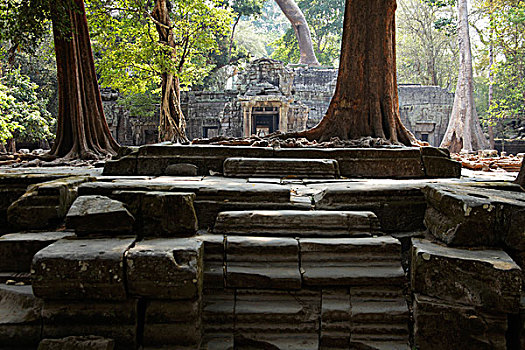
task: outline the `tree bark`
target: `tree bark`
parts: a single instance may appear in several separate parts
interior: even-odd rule
[[[400,121],[397,85],[395,43],[395,20],[396,0],[346,0],[340,63],[336,89],[326,115],[316,127],[298,134],[297,137],[305,137],[310,140],[326,141],[335,136],[343,140],[354,139],[368,136],[387,139],[393,142],[399,142],[409,146],[419,144],[415,137]]]
[[[68,9],[70,32],[66,34],[60,32],[54,22],[53,28],[57,67],[57,74],[59,97],[59,112],[57,120],[57,133],[55,142],[49,155],[71,159],[79,158],[84,159],[100,159],[116,154],[119,146],[112,136],[105,118],[95,70],[83,0],[74,0],[76,7]]]
[[[446,147],[452,152],[458,153],[462,150],[470,151],[488,148],[489,145],[482,131],[479,119],[476,111],[473,93],[474,88],[473,83],[472,59],[469,32],[467,0],[458,0],[458,29],[459,55],[459,70],[458,79],[452,113],[449,122],[444,138],[441,143],[441,147]]]
[[[189,142],[185,134],[186,121],[181,108],[180,99],[180,84],[178,76],[169,71],[162,73],[162,97],[160,111],[159,141],[171,141],[185,143]],[[172,30],[167,0],[157,0],[154,8],[152,12],[152,16],[156,22],[156,28],[159,35],[159,42],[170,49],[169,59],[176,60],[175,43]],[[183,65],[179,64],[180,68]]]
[[[520,171],[516,180],[516,183],[525,188],[525,157],[523,161],[522,160],[522,165]]]
[[[293,27],[298,41],[300,53],[300,64],[305,64],[313,66],[318,66],[320,65],[316,57],[313,47],[310,30],[307,22],[301,10],[295,2],[294,0],[275,0],[278,5]]]
[[[493,100],[494,80],[494,73],[493,69],[494,65],[494,31],[493,8],[493,2],[494,1],[490,0],[489,4],[490,8],[489,10],[490,12],[490,25],[489,62],[489,81],[488,102],[489,116],[488,120],[488,124],[489,144],[491,149],[495,149],[494,133],[493,126],[493,120],[492,116],[490,112],[490,108],[492,105]]]

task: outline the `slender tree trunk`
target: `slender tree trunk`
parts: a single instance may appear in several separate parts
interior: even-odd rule
[[[112,136],[105,118],[95,70],[83,0],[74,0],[76,8],[69,9],[70,33],[66,34],[60,33],[54,22],[53,28],[57,66],[57,74],[59,97],[59,112],[57,120],[57,133],[55,142],[49,155],[68,158],[97,159],[115,155],[119,147],[117,143]]]
[[[489,80],[488,103],[489,114],[488,123],[489,143],[491,149],[495,149],[494,133],[493,128],[493,122],[492,115],[490,112],[490,107],[492,106],[493,96],[494,74],[493,70],[494,60],[494,28],[492,6],[493,1],[490,0],[490,25],[489,62]]]
[[[520,171],[516,180],[516,183],[520,185],[525,188],[525,157],[523,161],[522,160],[522,165]]]
[[[326,115],[317,126],[299,134],[295,137],[305,137],[311,140],[325,141],[333,137],[344,139],[356,139],[368,136],[386,139],[408,145],[415,145],[419,143],[414,136],[401,122],[399,112],[396,67],[395,40],[395,20],[396,0],[346,0],[346,4],[339,71],[335,93]]]
[[[301,10],[295,2],[294,0],[275,0],[276,2],[290,22],[295,32],[299,46],[300,54],[300,64],[307,64],[312,66],[316,66],[320,65],[316,57],[313,47],[310,30],[307,22]]]
[[[467,0],[458,0],[458,30],[459,54],[460,58],[459,65],[459,72],[453,108],[447,129],[444,137],[441,143],[441,147],[446,147],[452,152],[459,152],[462,150],[466,150],[470,151],[488,148],[489,144],[483,134],[475,106],[473,92],[474,88],[473,83],[472,59],[469,32]]]
[[[8,152],[12,153],[16,153],[16,142],[14,138],[11,138],[7,140],[7,148]]]
[[[180,99],[180,84],[178,76],[169,71],[162,74],[162,97],[160,111],[159,141],[171,141],[185,143],[189,142],[185,134],[186,121],[181,108]],[[156,20],[156,28],[159,35],[159,42],[171,50],[169,55],[172,60],[176,60],[175,43],[172,30],[167,0],[157,0],[151,16]]]
[[[234,23],[230,37],[229,47],[228,56],[228,63],[231,63],[231,54],[234,40],[234,36],[236,28],[241,18],[241,15],[238,15]]]

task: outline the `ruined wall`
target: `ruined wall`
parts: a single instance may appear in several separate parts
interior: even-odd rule
[[[290,65],[285,67],[281,62],[269,59],[260,59],[255,61],[240,74],[232,90],[211,92],[207,91],[182,92],[182,108],[187,120],[187,137],[191,139],[223,135],[237,137],[248,135],[253,131],[255,120],[252,112],[256,109],[275,108],[279,111],[278,130],[285,131],[298,131],[315,126],[322,118],[327,110],[335,88],[337,77],[337,69],[322,67],[309,67],[302,65]],[[399,85],[400,117],[407,127],[415,133],[418,138],[426,140],[432,145],[438,146],[445,133],[454,98],[453,94],[437,86]],[[137,145],[157,142],[158,111],[155,118],[133,116],[117,103],[118,94],[107,90],[103,90],[104,109],[113,134],[122,145]]]

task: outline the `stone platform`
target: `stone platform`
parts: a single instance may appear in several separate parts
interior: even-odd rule
[[[368,179],[228,178],[220,176],[101,176],[93,173],[37,179],[5,208],[5,233],[0,239],[0,349],[50,349],[57,344],[66,348],[88,343],[103,349],[281,349],[285,350],[326,349],[451,349],[514,349],[525,343],[525,299],[521,293],[525,262],[525,233],[521,219],[525,210],[525,191],[509,182],[486,182],[473,179]],[[43,220],[43,228],[33,229],[35,219],[24,225],[21,213],[29,213],[35,205],[51,219]],[[24,178],[17,186],[9,176],[4,187],[23,188]]]
[[[459,178],[461,173],[461,165],[457,162],[451,160],[449,152],[445,149],[431,147],[415,148],[402,147],[374,148],[282,148],[235,146],[199,145],[166,145],[159,144],[137,147],[129,147],[121,149],[119,156],[114,160],[107,162],[104,171],[104,175],[166,175],[170,173],[168,167],[178,164],[190,164],[196,167],[197,175],[207,175],[214,173],[223,174],[229,170],[223,168],[225,161],[229,158],[241,158],[316,159],[331,159],[337,161],[340,175],[347,178],[397,178],[401,179],[422,178]]]

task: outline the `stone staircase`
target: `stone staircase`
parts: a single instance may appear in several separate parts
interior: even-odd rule
[[[204,243],[203,340],[201,349],[316,349],[408,349],[409,323],[409,312],[403,291],[407,282],[401,263],[401,243],[393,237],[381,235],[377,218],[372,212],[289,211],[289,210],[220,212],[212,233],[200,236]]]

